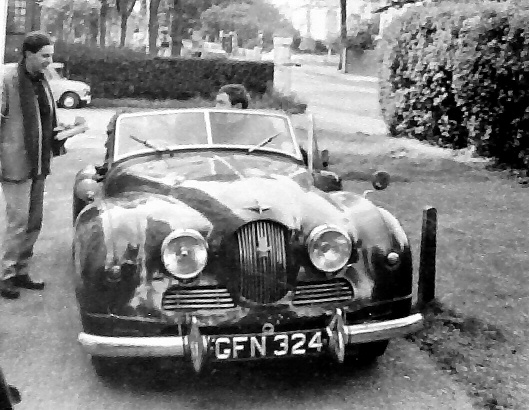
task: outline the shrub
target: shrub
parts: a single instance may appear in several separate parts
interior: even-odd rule
[[[250,103],[250,108],[261,109],[272,109],[284,111],[291,114],[301,114],[305,112],[308,105],[300,100],[295,94],[287,95],[270,88],[266,93],[260,96],[255,96]]]
[[[264,94],[267,90],[267,84],[273,80],[274,66],[272,62],[239,61],[224,59],[209,59],[176,57],[172,58],[152,58],[142,53],[126,50],[96,49],[85,46],[71,45],[57,45],[56,60],[64,62],[71,78],[87,82],[91,85],[94,98],[128,98],[153,99],[186,99],[196,97],[210,98],[223,85],[229,83],[241,83],[253,94]]]
[[[465,125],[474,144],[478,154],[494,158],[499,164],[506,164],[515,168],[529,168],[529,30],[529,11],[514,4],[505,4],[482,12],[481,19],[471,22],[460,40],[454,69],[455,85],[458,90],[458,100],[464,113]]]
[[[208,107],[212,107],[216,104],[213,100],[200,98],[194,98],[186,100],[157,100],[135,99],[93,99],[92,106],[96,108],[121,108],[125,107],[143,109],[158,109],[181,108]],[[286,95],[274,90],[268,90],[265,94],[253,96],[250,101],[249,108],[254,109],[263,109],[280,110],[290,114],[300,114],[305,112],[307,105],[301,101],[294,95]]]
[[[529,92],[527,88],[529,81],[529,33],[526,28],[529,22],[529,7],[521,2],[468,2],[462,3],[451,2],[421,7],[414,7],[395,20],[385,32],[381,46],[382,54],[380,98],[383,113],[393,136],[407,136],[454,148],[462,148],[471,142],[479,154],[494,158],[498,163],[527,168],[529,164]]]
[[[392,135],[400,137],[405,136],[427,141],[437,145],[463,149],[468,143],[468,132],[463,125],[463,114],[457,103],[457,92],[453,83],[453,70],[456,39],[465,20],[472,15],[475,9],[472,5],[447,3],[439,6],[414,7],[395,20],[389,28],[385,31],[381,45],[382,53],[380,99],[383,114]]]

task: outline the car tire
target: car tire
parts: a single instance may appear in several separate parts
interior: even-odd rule
[[[130,358],[120,358],[96,356],[91,356],[92,367],[97,375],[103,382],[111,384],[114,383],[120,383],[126,376],[129,372],[132,362]]]
[[[59,101],[59,106],[63,108],[70,109],[74,109],[80,106],[80,99],[79,95],[73,92],[65,92],[61,97]]]
[[[353,361],[357,364],[364,365],[368,365],[374,363],[380,356],[384,355],[389,343],[389,340],[382,340],[374,342],[357,345],[352,347],[352,351],[350,353],[346,352],[346,361],[351,362]]]
[[[107,380],[112,378],[115,373],[115,363],[114,359],[112,359],[105,357],[95,356],[91,356],[91,362],[95,372],[101,379]]]

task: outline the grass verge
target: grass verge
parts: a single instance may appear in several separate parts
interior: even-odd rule
[[[91,103],[91,107],[96,108],[117,108],[126,107],[130,108],[153,109],[187,108],[204,107],[212,107],[215,105],[214,101],[201,98],[194,98],[187,100],[158,100],[136,99],[114,99],[94,98]],[[249,108],[262,109],[270,109],[281,110],[291,114],[295,114],[304,113],[308,105],[304,103],[294,94],[288,95],[272,90],[261,96],[255,97],[251,99]]]
[[[525,409],[529,400],[529,356],[527,339],[529,335],[529,292],[526,269],[529,258],[529,246],[527,209],[529,191],[504,172],[491,172],[482,165],[460,163],[444,157],[414,155],[393,157],[382,146],[357,154],[354,148],[366,144],[365,137],[358,137],[358,141],[344,140],[338,135],[323,135],[323,139],[341,141],[339,152],[331,152],[332,169],[343,175],[347,188],[360,192],[367,188],[371,173],[378,168],[388,170],[392,176],[392,185],[385,191],[370,194],[370,199],[397,215],[408,233],[414,250],[414,263],[418,266],[422,208],[428,204],[438,208],[437,300],[425,309],[426,323],[424,329],[408,338],[430,354],[438,364],[466,386],[469,394],[480,408],[493,409]]]

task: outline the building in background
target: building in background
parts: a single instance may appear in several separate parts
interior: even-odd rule
[[[326,41],[339,36],[341,23],[341,19],[340,0],[268,0],[279,9],[281,13],[291,21],[295,29],[299,31],[301,36],[315,40]],[[368,20],[374,17],[372,11],[386,4],[388,0],[347,0],[348,30],[354,29],[353,26],[358,19],[364,19]]]
[[[41,8],[38,0],[8,0],[8,8],[6,30],[6,42],[5,55],[11,55],[17,52],[21,44],[26,33],[40,29],[40,14]]]

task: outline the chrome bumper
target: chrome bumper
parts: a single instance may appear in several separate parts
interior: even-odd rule
[[[112,357],[181,357],[189,355],[188,340],[187,336],[139,337],[114,337],[100,336],[84,333],[80,333],[78,340],[87,353],[97,356]],[[420,329],[423,324],[423,314],[417,313],[406,317],[392,320],[355,325],[344,326],[345,339],[347,344],[363,343],[394,338],[412,333]]]

